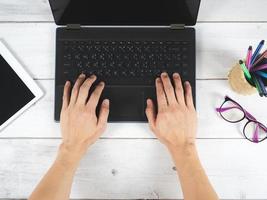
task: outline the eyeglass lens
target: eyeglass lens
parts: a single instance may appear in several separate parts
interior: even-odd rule
[[[244,113],[240,106],[231,101],[227,101],[222,105],[221,110],[221,114],[224,119],[230,122],[237,122],[243,119],[245,114]]]
[[[249,121],[251,122],[248,122],[244,128],[244,134],[247,138],[248,139],[251,141],[255,142],[259,142],[266,138],[267,136],[267,130],[263,128],[263,125],[261,125],[257,122]]]

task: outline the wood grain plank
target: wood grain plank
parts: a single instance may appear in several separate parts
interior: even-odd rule
[[[198,20],[202,22],[209,21],[267,21],[267,17],[265,13],[267,6],[267,2],[264,0],[259,0],[255,1],[251,0],[243,0],[242,2],[238,0],[204,0],[201,2],[201,6]],[[31,21],[48,21],[53,22],[53,19],[49,5],[48,0],[29,0],[25,1],[15,0],[1,0],[0,5],[0,22],[11,21],[16,22]]]
[[[236,22],[249,21],[267,21],[267,17],[265,13],[264,12],[266,11],[267,7],[267,2],[264,0],[259,0],[255,1],[251,0],[245,0],[241,1],[237,0],[226,0],[222,1],[218,0],[202,0],[200,10],[199,16],[198,20],[202,22],[209,21],[219,21],[228,22],[232,21]]]
[[[242,129],[245,122],[234,124],[226,123],[215,111],[215,107],[220,106],[224,99],[224,95],[227,94],[231,97],[236,100],[255,116],[259,121],[266,122],[266,111],[265,107],[267,99],[258,97],[257,94],[247,97],[239,96],[231,91],[226,80],[199,80],[197,83],[197,107],[199,118],[199,125],[198,138],[243,138],[242,134]],[[54,103],[54,81],[50,80],[46,80],[44,81],[39,81],[40,85],[46,92],[45,97],[27,111],[1,133],[0,137],[5,138],[11,137],[34,138],[60,138],[60,131],[59,124],[54,122],[53,117]],[[150,131],[146,123],[113,123],[108,125],[108,128],[106,132],[103,136],[105,138],[155,138],[153,134]]]
[[[156,140],[100,140],[93,145],[86,156],[81,163],[80,167],[76,175],[71,196],[72,198],[105,199],[159,199],[169,199],[182,198],[182,194],[179,185],[176,173],[173,169],[173,164],[165,148]],[[267,151],[267,146],[263,143],[257,145],[241,140],[198,140],[197,143],[200,157],[210,179],[221,199],[265,199],[267,195],[266,187],[267,181],[267,174],[263,167],[267,164],[267,157],[260,154]],[[1,151],[0,162],[0,198],[27,198],[29,194],[51,164],[56,154],[57,148],[59,144],[59,140],[0,140],[0,147]]]
[[[50,7],[48,1],[49,0],[28,0],[24,1],[16,0],[1,0],[0,5],[0,21],[4,22],[7,21],[11,21],[15,22],[22,21],[49,21],[53,22],[53,18]]]
[[[235,62],[246,55],[246,50],[250,44],[256,46],[261,39],[266,39],[267,31],[267,27],[265,23],[253,24],[246,23],[244,24],[219,24],[210,23],[206,24],[199,24],[196,26],[197,50],[197,62],[196,75],[198,79],[207,79],[226,78],[229,70]],[[11,24],[0,24],[0,39],[4,40],[12,51],[34,78],[39,79],[54,79],[55,63],[55,25],[47,23],[43,24],[33,23],[35,24]]]
[[[0,24],[0,38],[12,52],[25,68],[34,78],[41,79],[50,79],[54,78],[55,64],[55,39],[56,31],[55,33],[56,26],[52,24],[48,23],[43,24],[37,23],[31,24],[25,23],[27,24]]]

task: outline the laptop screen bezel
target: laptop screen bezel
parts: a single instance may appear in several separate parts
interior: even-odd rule
[[[178,24],[188,26],[193,26],[196,24],[199,12],[200,4],[201,4],[201,0],[197,0],[198,5],[196,7],[197,9],[195,17],[190,23],[176,23],[178,22],[174,20],[167,23],[145,23],[147,22],[141,23],[112,23],[114,22],[106,23],[74,23],[70,22],[70,23],[67,22],[63,23],[59,20],[57,18],[54,12],[53,11],[53,6],[51,2],[54,0],[49,0],[49,2],[51,10],[55,23],[60,26],[65,26],[71,24],[78,24],[82,26],[103,27],[143,27],[141,26],[145,27],[149,26],[150,27],[165,27],[169,26],[173,24]]]

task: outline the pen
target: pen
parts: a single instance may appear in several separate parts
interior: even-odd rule
[[[252,56],[251,58],[252,55],[252,46],[249,46],[247,54],[246,63],[247,68],[250,69],[251,61]]]
[[[266,97],[267,96],[267,92],[264,84],[261,78],[261,77],[256,76],[262,91],[264,96]]]
[[[260,50],[261,50],[263,46],[265,41],[263,39],[258,45],[255,51],[252,56],[251,60],[251,64],[253,64],[257,58],[257,57],[260,52]]]
[[[260,71],[256,71],[256,74],[267,79],[267,73],[265,72]]]
[[[256,77],[254,76],[256,75],[252,75],[253,82],[255,83],[256,88],[258,92],[261,97],[263,96],[263,93],[260,86],[258,81]]]
[[[251,78],[251,75],[248,70],[246,66],[245,67],[245,63],[241,60],[240,59],[239,63],[244,73],[246,78],[249,80],[251,80],[252,76]]]
[[[265,64],[255,67],[251,68],[250,71],[253,72],[261,70],[267,69],[267,64]]]
[[[254,67],[261,61],[265,58],[267,58],[267,50],[265,50],[259,58],[253,63],[253,67]]]

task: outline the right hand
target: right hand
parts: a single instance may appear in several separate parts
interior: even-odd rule
[[[191,148],[190,147],[195,146],[195,141],[197,125],[197,115],[194,107],[192,94],[192,90],[189,82],[185,82],[185,95],[180,77],[178,73],[173,74],[173,80],[175,88],[173,86],[169,77],[167,73],[162,73],[161,78],[157,78],[156,81],[157,101],[158,107],[158,112],[156,115],[156,110],[154,105],[151,99],[147,99],[147,104],[146,113],[149,123],[151,129],[161,142],[167,146],[171,153],[175,152],[184,155],[184,152]]]

